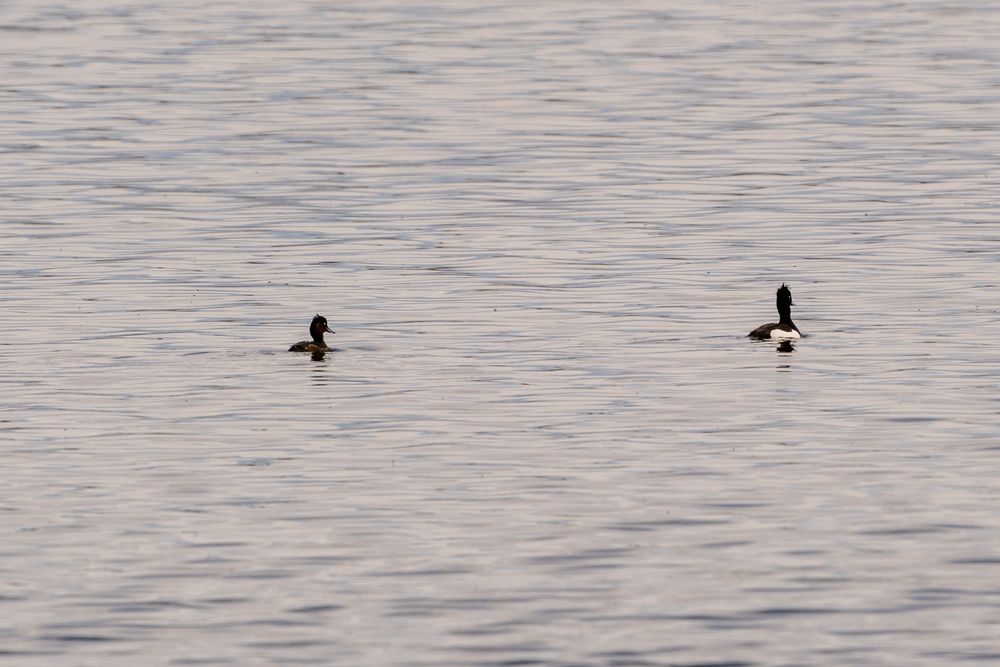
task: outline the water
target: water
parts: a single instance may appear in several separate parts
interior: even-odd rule
[[[998,8],[978,3],[789,2],[477,3],[308,2],[2,2],[0,6],[0,219],[2,483],[0,501],[0,665],[254,664],[631,666],[992,664],[1000,661],[1000,481],[1000,327],[997,156],[1000,151]],[[804,338],[789,353],[743,335],[774,316],[774,289],[789,282]],[[317,312],[329,317],[337,350],[319,361],[285,351]]]

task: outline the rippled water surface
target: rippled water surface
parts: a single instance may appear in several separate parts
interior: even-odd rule
[[[1000,183],[1000,8],[989,3],[803,2],[413,2],[0,1],[0,444],[0,664],[25,665],[685,666],[997,664],[1000,660]],[[749,329],[774,319],[774,289],[790,284],[804,338],[790,350],[744,338]],[[321,360],[286,352],[318,311],[330,318],[336,350]]]

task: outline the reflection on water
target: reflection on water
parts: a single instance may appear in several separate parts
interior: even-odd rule
[[[996,661],[1000,596],[994,583],[1000,543],[998,425],[996,156],[999,152],[997,7],[990,3],[737,3],[344,2],[224,3],[11,0],[0,4],[3,140],[0,357],[2,653],[21,665],[136,664],[280,664],[463,665],[788,664],[929,665]],[[808,298],[805,341],[749,344],[744,334],[774,307],[774,288],[785,280]],[[307,312],[335,321],[345,351],[316,359],[285,352]]]

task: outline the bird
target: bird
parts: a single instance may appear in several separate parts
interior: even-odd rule
[[[330,351],[330,347],[324,342],[324,333],[336,333],[330,329],[326,318],[318,314],[313,317],[310,328],[311,341],[300,341],[290,346],[288,351],[293,352],[303,352],[320,353]]]
[[[762,340],[777,339],[796,339],[801,338],[802,334],[791,319],[791,306],[794,305],[791,292],[787,285],[783,283],[776,293],[776,303],[780,322],[761,325],[749,333],[749,337]]]

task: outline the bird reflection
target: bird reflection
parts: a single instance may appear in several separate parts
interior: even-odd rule
[[[330,370],[329,364],[325,363],[325,352],[321,351],[311,352],[311,360],[318,362],[323,362],[311,366],[311,383],[316,386],[325,385],[329,384],[330,380],[329,376]]]
[[[784,340],[779,343],[776,349],[777,352],[782,353],[789,353],[794,352],[795,348],[791,340]]]

